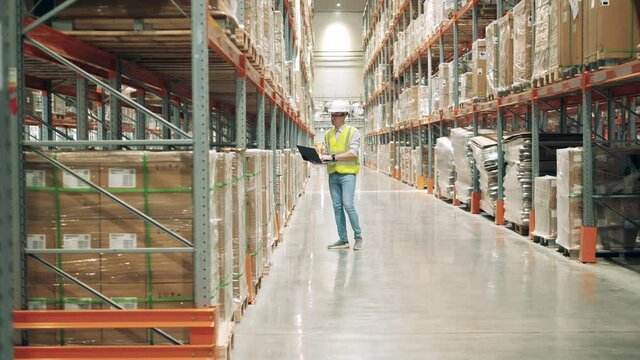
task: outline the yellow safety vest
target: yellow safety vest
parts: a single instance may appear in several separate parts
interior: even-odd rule
[[[346,124],[337,142],[335,136],[336,128],[333,128],[325,134],[325,140],[330,154],[340,154],[349,151],[352,138],[357,129],[347,125]],[[327,170],[329,174],[335,173],[336,172],[340,174],[359,174],[359,161],[341,161],[331,162],[327,164]]]

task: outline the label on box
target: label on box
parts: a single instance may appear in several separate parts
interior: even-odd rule
[[[65,234],[63,240],[63,249],[91,249],[91,234]]]
[[[28,304],[28,310],[37,310],[35,311],[42,310],[47,310],[46,305],[46,299],[42,298],[32,298],[34,299],[29,299]]]
[[[76,189],[86,189],[90,188],[89,185],[78,179],[76,177],[65,171],[63,174],[63,187],[67,188]],[[74,169],[73,171],[79,176],[85,180],[90,181],[91,174],[89,169]]]
[[[44,234],[28,234],[27,237],[27,248],[30,249],[45,249],[46,247],[46,235]]]
[[[555,209],[551,209],[550,212],[551,217],[553,218],[557,218],[557,210]]]
[[[109,168],[109,187],[114,188],[136,188],[136,169],[131,169]]]
[[[137,247],[137,237],[135,233],[109,233],[109,247],[112,249],[132,249]]]
[[[43,170],[26,170],[26,186],[31,186],[42,187],[46,186],[45,177],[45,171]]]
[[[134,310],[138,309],[138,303],[136,298],[113,298],[111,299],[119,305],[122,306],[124,310]],[[111,307],[112,310],[116,310],[118,309],[112,306]]]
[[[66,300],[64,304],[64,310],[91,310],[91,298],[74,298],[72,299],[64,299]]]

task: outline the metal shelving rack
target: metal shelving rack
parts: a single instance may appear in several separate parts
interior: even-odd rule
[[[612,197],[602,194],[593,194],[593,147],[604,148],[617,143],[626,146],[640,146],[637,98],[640,94],[640,60],[633,60],[605,69],[590,69],[586,67],[574,77],[545,86],[498,97],[491,101],[480,101],[461,108],[457,96],[453,98],[454,107],[448,111],[438,111],[429,116],[409,120],[379,129],[369,129],[365,137],[367,145],[375,145],[402,140],[408,147],[427,143],[429,156],[426,185],[429,194],[434,192],[434,165],[432,161],[435,138],[446,135],[446,127],[471,126],[476,137],[480,126],[496,129],[498,144],[498,163],[503,163],[503,135],[506,130],[530,129],[532,136],[533,177],[539,176],[539,135],[545,132],[549,113],[560,117],[560,133],[583,133],[583,227],[579,259],[583,262],[596,262],[596,231],[594,204],[602,204],[601,199]],[[420,75],[426,67],[427,86],[431,86],[431,76],[434,69],[446,60],[457,61],[479,36],[480,31],[491,21],[505,14],[506,1],[498,0],[495,13],[491,11],[492,6],[482,5],[476,0],[471,0],[456,8],[449,20],[411,56],[396,73],[390,74],[381,89],[367,89],[367,77],[371,75],[376,65],[389,64],[393,57],[392,41],[399,30],[403,30],[407,23],[405,19],[413,19],[422,12],[421,4],[408,1],[396,17],[391,30],[365,68],[365,112],[369,112],[373,106],[393,102],[401,90],[414,84],[414,71],[416,64]],[[365,29],[364,47],[370,41],[374,26],[379,22],[381,12],[391,4],[389,0],[372,0],[367,3],[363,16]],[[504,226],[504,167],[498,167],[498,196],[495,222]],[[478,171],[473,169],[473,190],[470,207],[471,213],[479,213],[480,190]],[[618,213],[636,227],[640,226],[635,220]],[[458,67],[454,65],[454,78],[458,78]],[[419,182],[418,187],[424,189],[424,182]],[[612,141],[611,134],[616,134],[617,138]],[[453,203],[458,205],[454,192]],[[385,112],[385,117],[393,116]],[[624,120],[616,122],[616,117]],[[419,162],[422,167],[422,157]]]
[[[196,307],[208,307],[214,304],[211,296],[213,283],[208,270],[213,256],[208,245],[210,204],[208,158],[209,149],[218,146],[252,147],[274,150],[292,148],[297,144],[311,144],[314,134],[298,111],[294,111],[287,94],[280,93],[266,81],[264,71],[256,69],[209,12],[207,0],[192,0],[180,23],[180,29],[163,31],[146,31],[144,20],[131,17],[132,29],[125,31],[90,31],[58,30],[46,24],[76,1],[68,0],[34,20],[25,14],[26,5],[20,0],[3,1],[1,37],[2,41],[0,88],[2,109],[6,109],[7,94],[11,95],[11,112],[0,111],[0,119],[5,126],[0,141],[7,154],[0,163],[3,175],[2,197],[12,206],[3,206],[0,215],[1,231],[11,235],[0,242],[2,254],[13,254],[12,261],[0,263],[0,335],[0,358],[12,359],[11,343],[13,331],[8,321],[11,309],[27,309],[25,258],[31,257],[115,307],[119,305],[39,258],[37,250],[26,251],[25,224],[23,150],[33,151],[61,170],[64,166],[39,150],[55,147],[117,149],[188,149],[193,151],[194,239],[191,243],[142,212],[129,209],[140,218],[168,234],[178,241],[175,248],[137,249],[138,252],[192,252],[194,256],[194,303]],[[275,2],[284,17],[286,58],[294,61],[301,47],[292,12],[286,0]],[[75,118],[56,118],[52,112],[52,98],[62,96],[75,107]],[[28,111],[23,106],[27,87],[43,93],[43,104],[40,114]],[[312,66],[301,60],[305,92],[309,92],[313,79]],[[124,207],[131,208],[123,201],[70,171],[77,178]],[[41,129],[35,139],[24,135],[25,125],[38,125]],[[123,120],[122,108],[135,109],[135,116]],[[236,19],[243,19],[244,3],[239,1]],[[122,93],[121,85],[136,89],[134,94]],[[73,129],[75,140],[65,133],[62,128]],[[11,287],[5,284],[15,284],[13,294],[6,293]],[[56,253],[64,253],[65,249],[47,249]],[[304,31],[311,31],[305,22]],[[89,111],[92,102],[95,112]]]

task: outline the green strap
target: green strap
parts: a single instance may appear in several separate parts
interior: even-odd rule
[[[57,167],[53,166],[53,180],[54,194],[55,210],[56,232],[56,247],[61,250],[62,246],[61,219],[60,195],[59,188],[59,183],[60,179],[59,175],[59,171]],[[64,278],[60,275],[58,275],[58,286],[59,284],[58,300],[61,301],[64,297]],[[58,266],[61,270],[63,266],[62,254],[56,255]],[[64,345],[64,330],[60,330],[60,345]],[[57,160],[57,156],[54,152],[51,157],[55,160]]]
[[[148,170],[148,161],[147,152],[143,151],[143,179],[144,201],[144,210],[146,215],[150,215],[150,207],[148,185],[149,181]],[[150,253],[145,254],[146,259],[147,283],[147,292],[148,306],[151,310],[153,307],[153,286],[152,263],[152,257]],[[145,220],[145,245],[147,248],[151,248],[151,237],[150,224]]]

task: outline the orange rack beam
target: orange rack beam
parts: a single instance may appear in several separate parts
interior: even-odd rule
[[[164,359],[180,360],[193,359],[207,360],[214,359],[216,341],[215,324],[215,307],[204,309],[168,309],[146,310],[97,310],[75,311],[58,310],[44,311],[14,311],[14,328],[18,330],[69,329],[100,329],[169,328],[190,328],[190,345],[96,346],[48,346],[44,347],[28,346],[19,346],[15,348],[15,359],[45,359],[49,360],[68,359],[135,359],[139,360]]]

